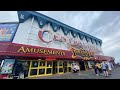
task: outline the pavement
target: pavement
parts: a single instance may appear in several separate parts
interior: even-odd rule
[[[61,74],[56,74],[49,76],[44,76],[32,78],[29,79],[120,79],[120,67],[117,67],[115,68],[111,71],[111,75],[108,77],[106,77],[102,75],[96,76],[93,69],[85,71],[81,71],[77,73],[72,73],[72,72]]]

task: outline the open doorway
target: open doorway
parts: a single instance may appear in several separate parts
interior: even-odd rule
[[[68,72],[67,71],[67,67],[68,69],[67,65],[67,61],[64,61],[63,63],[64,73]]]
[[[80,67],[81,72],[82,71],[85,70],[85,66],[84,61],[79,61]]]

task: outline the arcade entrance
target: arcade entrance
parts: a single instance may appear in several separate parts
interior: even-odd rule
[[[60,60],[54,61],[49,61],[41,60],[39,61],[30,61],[30,65],[28,75],[28,77],[45,76],[46,76],[54,74],[62,74],[67,72],[71,72],[71,63],[73,62]]]
[[[38,61],[32,61],[30,62],[30,66],[29,70],[28,77],[31,77],[34,76],[32,77],[37,76],[43,76],[52,75],[52,72],[53,68],[52,70],[53,62],[51,61],[47,61],[42,60]]]

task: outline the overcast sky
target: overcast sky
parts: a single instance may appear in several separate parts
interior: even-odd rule
[[[120,62],[120,11],[37,11],[39,12],[57,20],[58,20],[66,24],[78,29],[94,36],[102,40],[103,42],[102,47],[103,51],[106,56],[111,56],[115,57],[116,61],[119,62]],[[9,14],[8,11],[0,11],[0,22],[6,21],[4,22],[10,22],[11,20],[17,22],[18,20],[17,13],[14,11],[9,11]]]

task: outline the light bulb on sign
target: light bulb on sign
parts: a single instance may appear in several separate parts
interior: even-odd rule
[[[22,13],[20,17],[22,19],[24,19],[24,15]]]
[[[43,25],[43,23],[44,22],[40,21],[40,25]]]

